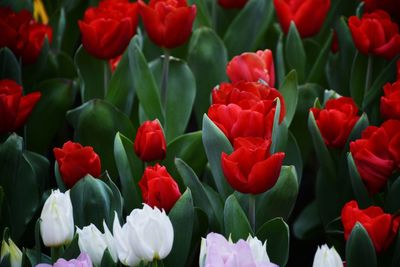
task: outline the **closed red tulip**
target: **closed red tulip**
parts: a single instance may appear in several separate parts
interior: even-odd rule
[[[383,91],[384,89],[384,96],[381,97],[380,106],[380,111],[383,118],[388,119],[396,119],[400,120],[400,80],[392,84],[388,83],[384,86]]]
[[[223,172],[229,184],[236,190],[242,193],[259,194],[266,191],[274,186],[279,176],[285,154],[286,153],[280,152],[271,155],[270,152],[271,141],[266,139],[249,137],[247,138],[239,138],[241,137],[235,139],[234,147],[235,151],[231,154],[222,153],[221,161]]]
[[[312,36],[318,33],[323,24],[328,12],[330,8],[331,2],[330,0],[274,0],[274,4],[278,19],[282,28],[285,33],[288,33],[291,21],[294,22],[299,33],[303,38]]]
[[[30,22],[33,18],[31,13],[26,10],[22,10],[19,12],[15,12],[11,9],[7,7],[0,7],[0,36],[3,38],[0,38],[0,47],[7,47],[13,50],[15,49],[17,42],[21,26],[26,24]]]
[[[314,116],[318,127],[323,138],[325,142],[328,147],[339,148],[343,148],[354,126],[360,117],[358,115],[357,117],[358,109],[353,99],[349,97],[342,97],[335,99],[331,99],[327,101],[324,109],[314,108],[310,109]]]
[[[163,209],[167,212],[172,208],[181,195],[179,188],[176,182],[167,171],[166,167],[157,164],[153,167],[147,167],[144,172],[142,178],[139,183],[140,189],[141,187],[143,201],[147,204],[152,207],[157,207]]]
[[[347,203],[343,208],[341,214],[341,218],[344,228],[344,236],[347,241],[354,226],[358,222],[365,228],[374,246],[377,253],[385,251],[389,246],[397,235],[400,222],[400,217],[385,213],[379,206],[372,206],[366,209],[359,209],[357,202],[353,200]]]
[[[90,7],[85,12],[83,20],[78,21],[80,30],[82,35],[82,43],[85,50],[96,58],[108,60],[116,57],[122,54],[128,45],[131,39],[135,35],[138,22],[138,8],[137,3],[131,3],[127,0],[105,0],[100,3],[98,7]]]
[[[194,5],[188,6],[186,0],[151,0],[147,6],[143,1],[139,0],[140,12],[144,25],[146,31],[150,39],[157,45],[163,48],[171,49],[183,45],[189,38],[192,32],[192,27],[196,14],[196,6]]]
[[[239,9],[244,7],[248,1],[249,0],[218,0],[219,5],[224,8],[227,9]]]
[[[64,144],[62,148],[54,148],[53,152],[58,164],[61,176],[64,183],[68,188],[72,188],[79,180],[88,174],[94,177],[99,177],[101,173],[101,163],[100,159],[98,155],[91,146],[86,146],[84,147],[80,144],[69,141]]]
[[[24,96],[22,95],[23,91],[21,86],[14,81],[5,79],[7,80],[0,80],[0,116],[1,120],[0,125],[0,133],[5,133],[14,131],[23,126],[36,104],[39,100],[41,96],[41,92],[35,92]]]
[[[164,134],[160,124],[158,120],[144,122],[139,128],[134,142],[134,148],[136,153],[141,160],[146,162],[165,159],[166,153],[166,142]]]
[[[360,52],[366,55],[370,54],[384,57],[389,60],[400,53],[400,37],[398,25],[392,21],[390,15],[384,11],[380,10],[375,11],[375,12],[363,15],[361,19],[356,16],[349,17],[349,26],[355,45]]]
[[[234,83],[242,81],[255,82],[262,80],[269,85],[273,87],[275,83],[275,74],[273,58],[272,52],[268,49],[264,50],[265,51],[260,50],[254,53],[247,52],[235,57],[228,63],[226,71],[228,76],[230,80]]]

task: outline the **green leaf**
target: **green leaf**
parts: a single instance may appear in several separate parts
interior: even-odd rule
[[[286,110],[286,118],[287,126],[289,127],[294,116],[297,107],[298,95],[298,86],[296,70],[292,70],[285,78],[279,90],[281,93],[284,99]]]
[[[22,82],[20,66],[17,59],[9,48],[5,47],[1,49],[0,50],[0,79],[11,79],[15,81],[19,84],[22,84]]]
[[[192,169],[183,161],[178,158],[174,160],[178,171],[182,177],[185,184],[190,189],[192,193],[195,206],[203,210],[207,215],[210,227],[215,231],[219,231],[222,227],[222,209],[217,201],[213,201],[211,195],[207,193],[206,189]]]
[[[66,192],[68,189],[63,180],[59,170],[58,162],[56,160],[54,166],[54,171],[56,183],[58,188],[59,188],[61,192]]]
[[[271,154],[275,153],[279,151],[285,151],[288,137],[288,127],[285,120],[284,120],[279,124],[280,115],[281,111],[281,106],[279,98],[276,98],[276,105],[273,124],[272,139],[272,143],[270,148]]]
[[[288,260],[289,252],[289,228],[282,218],[275,218],[270,220],[261,226],[256,235],[260,240],[267,240],[267,252],[269,257],[271,261],[279,266],[285,266]]]
[[[229,141],[220,129],[210,120],[206,114],[204,114],[203,119],[203,127],[202,131],[203,133],[202,137],[204,146],[208,160],[210,165],[213,178],[217,188],[223,199],[225,199],[233,191],[227,182],[225,178],[222,170],[221,161],[221,156],[222,152],[229,154],[233,152],[233,149]]]
[[[134,86],[139,100],[145,112],[148,119],[151,120],[158,118],[163,125],[164,120],[164,116],[161,104],[160,96],[158,87],[152,74],[148,66],[148,64],[137,42],[139,37],[135,36],[131,42],[133,44],[128,47],[129,62],[131,73],[133,73]]]
[[[115,134],[114,147],[114,156],[119,176],[122,193],[124,200],[124,211],[128,214],[135,208],[141,208],[142,199],[141,192],[138,186],[138,182],[140,181],[143,171],[143,164],[141,160],[137,157],[134,151],[133,144],[128,138],[124,136],[120,133]]]
[[[386,196],[385,203],[385,211],[392,214],[398,212],[400,209],[400,177],[397,177],[393,184],[390,187]]]
[[[227,30],[223,38],[228,50],[230,57],[247,51],[251,51],[256,48],[258,39],[265,34],[266,31],[273,18],[273,7],[272,0],[250,0],[234,19]]]
[[[88,102],[72,110],[68,111],[67,115],[67,119],[74,128],[75,129],[74,140],[84,145],[89,145],[93,147],[95,152],[100,155],[103,170],[108,170],[112,178],[116,177],[117,172],[114,157],[114,139],[117,132],[121,132],[123,135],[134,138],[134,129],[128,117],[112,105],[105,101],[96,99]]]
[[[279,39],[277,43],[276,51],[275,55],[276,69],[277,82],[276,83],[277,85],[281,85],[283,83],[286,72],[284,55],[283,48],[283,38],[284,36],[282,32],[279,37]]]
[[[66,25],[66,16],[65,11],[63,7],[61,7],[57,12],[50,17],[50,19],[49,23],[51,26],[53,30],[53,35],[52,48],[57,49],[55,50],[60,50],[61,48],[62,43]]]
[[[350,174],[352,188],[361,209],[362,208],[366,208],[372,205],[372,201],[369,196],[368,192],[359,174],[353,158],[351,153],[349,152],[347,156],[348,166]]]
[[[297,141],[293,134],[289,131],[288,138],[288,143],[285,152],[285,156],[284,160],[283,165],[292,165],[295,167],[298,180],[299,185],[300,184],[302,176],[303,170],[303,163],[300,149],[297,143]]]
[[[350,81],[349,88],[350,86],[350,92],[351,96],[359,107],[361,107],[363,101],[365,89],[366,76],[367,72],[367,66],[368,58],[362,54],[358,52],[355,55],[352,66]]]
[[[302,40],[293,21],[292,20],[286,40],[285,49],[286,62],[289,70],[295,69],[297,73],[299,83],[303,83],[305,79],[306,57],[306,55]]]
[[[257,196],[256,201],[256,223],[258,227],[270,219],[277,217],[281,217],[286,220],[288,219],[292,211],[296,201],[299,187],[295,168],[292,166],[283,166],[279,177],[275,185],[269,190],[264,193]]]
[[[175,204],[169,213],[169,217],[172,223],[174,230],[174,239],[173,246],[171,252],[168,256],[164,261],[165,266],[172,266],[170,267],[178,266],[184,266],[190,251],[191,239],[193,230],[194,220],[194,209],[192,197],[189,187],[185,192]]]
[[[347,241],[346,248],[346,262],[348,267],[377,267],[377,260],[375,250],[372,242],[366,230],[361,224],[357,222],[352,231]]]
[[[106,61],[100,60],[88,54],[81,44],[76,53],[74,60],[76,65],[81,82],[81,96],[83,103],[93,99],[98,98],[102,99],[105,95],[106,89],[105,72],[105,68],[108,72],[108,62]]]
[[[49,160],[45,157],[39,154],[29,151],[24,151],[23,154],[26,160],[29,162],[33,169],[35,173],[36,178],[39,191],[39,195],[42,195],[49,182],[50,178],[50,165]]]
[[[210,15],[208,11],[207,1],[205,0],[189,0],[188,3],[188,5],[196,4],[197,12],[195,22],[195,28],[201,27],[202,26],[211,27],[211,20]]]
[[[114,262],[114,261],[110,253],[108,248],[106,248],[104,252],[101,260],[100,267],[114,267],[118,265]]]
[[[115,212],[120,219],[122,217],[123,201],[123,199],[121,193],[116,185],[112,180],[109,175],[107,171],[99,178],[111,189],[112,193],[111,206],[112,215],[109,216],[114,219]],[[107,222],[110,229],[113,225],[113,220],[111,220]]]
[[[78,243],[79,236],[76,232],[72,240],[65,249],[63,254],[62,257],[63,258],[67,260],[74,259],[75,259],[79,256],[80,252],[80,249]]]
[[[325,66],[326,66],[329,54],[331,50],[332,41],[333,37],[333,31],[326,40],[319,54],[317,59],[313,65],[307,79],[307,82],[311,82],[320,83],[324,81],[325,70]]]
[[[167,142],[168,142],[184,133],[187,127],[191,114],[196,92],[196,84],[193,74],[185,62],[179,59],[171,57],[169,64],[169,67],[166,105],[164,131]],[[150,63],[150,68],[155,78],[156,84],[161,84],[163,64],[162,60],[158,59]]]
[[[317,203],[313,201],[305,207],[295,221],[293,225],[293,232],[295,236],[299,239],[303,240],[310,239],[315,239],[319,236],[323,234],[323,230],[322,224],[319,213]]]
[[[76,92],[73,87],[72,81],[61,79],[54,79],[43,82],[37,87],[41,93],[41,97],[32,112],[28,120],[26,131],[26,142],[28,149],[43,154],[47,153],[56,135],[65,123],[65,117],[67,110],[73,106]]]
[[[225,202],[224,213],[224,228],[226,237],[231,237],[234,243],[241,239],[246,239],[249,234],[253,234],[251,227],[246,215],[242,209],[239,203],[233,194],[227,198]]]
[[[391,263],[390,267],[395,267],[400,265],[400,254],[396,252],[400,251],[400,232],[398,232],[396,237],[395,239],[396,241],[394,247],[394,252]]]
[[[225,70],[227,63],[227,51],[223,42],[217,34],[210,28],[203,27],[194,31],[189,44],[188,59],[188,63],[196,79],[196,99],[194,106],[195,113],[198,124],[201,126],[203,114],[206,113],[210,105],[210,94],[213,87],[222,82],[227,80]]]

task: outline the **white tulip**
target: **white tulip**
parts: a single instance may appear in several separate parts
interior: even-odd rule
[[[11,239],[8,239],[8,243],[4,240],[3,240],[1,245],[0,262],[4,259],[3,258],[9,255],[9,259],[10,265],[12,267],[21,267],[22,263],[22,258],[23,254],[21,251]]]
[[[343,263],[341,259],[339,254],[337,252],[334,247],[330,248],[325,244],[318,248],[315,254],[313,263],[313,267],[343,267]]]
[[[115,212],[115,215],[113,225],[113,231],[116,248],[118,253],[118,257],[121,263],[128,266],[137,266],[140,262],[140,260],[133,249],[130,245],[128,239],[129,238],[128,233],[129,229],[126,227],[121,228],[121,226],[119,222],[117,214]]]
[[[249,235],[246,241],[249,245],[252,252],[253,258],[256,263],[270,263],[270,260],[267,253],[266,246],[266,240],[263,245],[262,242],[256,237],[251,237],[251,235]]]
[[[89,256],[94,264],[100,265],[104,253],[107,248],[110,253],[111,257],[113,258],[114,262],[117,262],[117,254],[113,239],[111,234],[106,225],[103,221],[103,226],[105,230],[104,234],[99,231],[95,225],[91,224],[88,226],[86,226],[81,229],[77,228],[77,232],[79,236],[78,243],[81,252],[86,252]]]
[[[62,193],[58,190],[53,191],[46,201],[42,210],[40,218],[40,228],[42,239],[44,243],[47,247],[56,247],[65,244],[69,243],[73,238],[74,232],[74,228],[73,211],[69,191]]]

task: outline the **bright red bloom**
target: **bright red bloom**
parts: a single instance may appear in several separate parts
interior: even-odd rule
[[[248,1],[249,0],[218,0],[219,5],[226,9],[239,9],[244,7]]]
[[[380,107],[380,111],[383,118],[388,119],[399,119],[400,121],[400,80],[392,84],[388,83],[384,86],[383,91],[384,89],[384,96],[381,97]]]
[[[360,117],[358,115],[357,117],[358,109],[353,99],[349,97],[342,97],[335,99],[331,99],[327,101],[324,109],[312,108],[310,109],[314,116],[319,129],[322,136],[327,146],[331,147],[342,148],[345,144],[354,126]]]
[[[25,96],[22,95],[23,91],[21,86],[12,80],[0,80],[0,116],[1,120],[0,127],[0,133],[5,133],[14,131],[23,126],[34,107],[41,97],[41,93],[37,92],[31,93]]]
[[[355,45],[360,52],[367,55],[370,54],[381,56],[389,60],[400,53],[400,37],[398,25],[392,21],[389,14],[381,10],[378,10],[369,14],[364,14],[361,19],[356,16],[349,17],[349,25]]]
[[[271,141],[266,139],[249,137],[247,138],[239,138],[241,137],[235,139],[234,147],[235,149],[233,153],[229,155],[222,153],[221,161],[223,172],[229,184],[236,190],[243,193],[258,194],[263,193],[274,186],[279,176],[285,154],[286,153],[280,152],[271,155],[270,152]]]
[[[330,8],[331,0],[274,0],[274,4],[279,21],[282,28],[285,33],[288,33],[291,21],[294,22],[299,33],[303,38],[312,36],[318,33],[323,24],[328,12]]]
[[[84,147],[80,144],[69,141],[64,144],[62,148],[54,148],[53,151],[58,164],[60,173],[64,183],[68,188],[72,188],[79,180],[88,174],[92,175],[94,177],[99,177],[101,173],[101,164],[99,156],[95,152],[91,146],[86,146]]]
[[[261,79],[262,80],[272,87],[274,86],[275,82],[275,75],[273,57],[272,53],[269,49],[263,50],[265,51],[260,50],[254,53],[247,52],[235,57],[228,63],[226,71],[229,78],[234,84],[241,81],[257,82]]]
[[[161,160],[165,158],[166,154],[166,142],[164,134],[160,124],[158,120],[154,120],[152,121],[147,121],[142,124],[139,128],[134,142],[134,148],[136,153],[141,160],[149,162],[150,161]]]
[[[16,46],[21,26],[29,23],[33,19],[31,13],[27,10],[22,10],[19,12],[15,12],[9,8],[5,7],[0,7],[0,36],[3,38],[0,38],[0,47],[7,47],[14,50]]]
[[[276,105],[275,99],[279,97],[281,105],[280,122],[282,121],[286,113],[285,109],[285,105],[283,97],[279,91],[274,88],[268,86],[264,84],[256,82],[239,82],[234,84],[228,83],[223,83],[213,89],[212,94],[212,104],[222,104],[226,105],[231,104],[235,104],[239,106],[243,109],[253,109],[261,112],[266,115],[273,109],[275,109]],[[258,106],[262,106],[262,109],[258,108]]]
[[[186,0],[151,0],[147,6],[143,1],[139,0],[140,12],[147,33],[150,39],[158,46],[171,49],[184,44],[190,36],[192,32],[192,27],[196,14],[196,5],[188,6]]]
[[[105,0],[100,3],[98,7],[90,7],[85,12],[83,20],[78,21],[82,36],[82,43],[84,48],[92,55],[100,59],[112,59],[122,54],[128,45],[131,39],[135,35],[138,22],[138,8],[137,3],[131,3],[127,0]]]
[[[359,209],[357,202],[353,200],[347,203],[343,208],[341,214],[341,218],[344,228],[344,236],[347,241],[354,226],[358,222],[365,228],[374,246],[377,253],[381,252],[387,249],[397,234],[400,222],[400,217],[385,213],[379,206],[372,206],[366,209]]]
[[[166,167],[157,164],[153,167],[147,167],[144,172],[143,176],[139,183],[142,193],[142,197],[144,202],[152,207],[157,207],[163,209],[167,212],[172,208],[181,195],[179,188],[176,182],[167,171]]]

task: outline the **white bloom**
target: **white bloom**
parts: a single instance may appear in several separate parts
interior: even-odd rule
[[[251,235],[249,235],[246,241],[249,245],[252,252],[253,257],[256,263],[258,263],[265,262],[270,263],[270,260],[267,253],[266,246],[266,240],[263,245],[262,242],[256,237],[251,237]]]
[[[140,260],[133,249],[129,244],[128,238],[128,231],[129,229],[127,227],[121,228],[118,218],[118,216],[115,212],[115,215],[113,225],[113,231],[115,243],[117,249],[118,255],[119,260],[125,265],[130,266],[135,266],[139,264]]]
[[[85,226],[82,230],[78,228],[77,232],[79,236],[78,243],[81,252],[86,252],[90,257],[93,263],[97,265],[100,265],[104,252],[108,248],[109,251],[114,261],[117,262],[116,247],[115,249],[114,240],[110,232],[107,227],[107,226],[103,221],[103,226],[105,230],[104,234],[99,231],[95,225],[91,224],[89,226]]]
[[[0,263],[3,259],[3,258],[9,255],[10,265],[12,267],[21,267],[23,254],[21,251],[15,244],[11,239],[8,239],[8,243],[4,240],[2,241],[0,257]]]
[[[315,254],[313,263],[313,267],[343,267],[343,263],[339,255],[335,249],[334,247],[330,248],[325,244],[318,248]]]
[[[41,221],[40,226],[41,235],[44,243],[47,247],[56,247],[68,243],[73,239],[74,231],[73,211],[69,191],[62,193],[58,190],[53,191],[45,203],[40,217]]]

